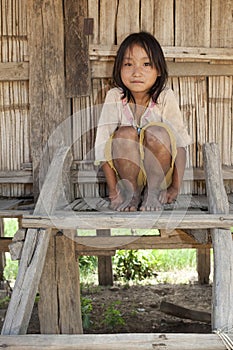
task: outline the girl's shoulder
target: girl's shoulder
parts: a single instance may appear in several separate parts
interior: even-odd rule
[[[109,102],[117,102],[121,100],[122,98],[122,90],[120,88],[116,87],[109,89],[106,95],[106,100]]]
[[[173,90],[169,86],[165,86],[165,87],[161,92],[158,98],[158,104],[162,104],[169,99],[173,100],[175,98],[175,94]]]

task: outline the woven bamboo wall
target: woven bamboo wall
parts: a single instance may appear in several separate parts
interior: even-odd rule
[[[181,63],[179,70],[183,73],[171,76],[169,81],[177,96],[185,122],[193,138],[194,143],[189,149],[187,167],[203,167],[202,144],[206,142],[219,142],[223,165],[233,166],[233,123],[232,100],[233,72],[230,74],[226,67],[232,67],[233,61],[232,1],[224,0],[86,0],[87,17],[95,19],[93,34],[88,36],[91,65],[91,91],[89,96],[85,96],[70,98],[70,109],[73,114],[103,102],[105,94],[111,85],[111,69],[117,46],[126,35],[134,31],[147,30],[154,34],[163,47],[169,63]],[[30,124],[28,57],[27,0],[1,0],[0,5],[0,134],[0,196],[26,196],[32,194],[30,130],[34,126]],[[73,155],[77,164],[84,159],[93,159],[94,128],[88,134],[84,134],[73,146]],[[80,129],[84,131],[89,124],[94,127],[98,119],[98,113],[93,113],[89,108],[88,113],[80,112],[81,118],[73,118],[72,129],[74,141]],[[200,182],[194,184],[186,182],[182,192],[191,192],[200,193],[204,192],[204,184]],[[85,185],[82,189],[82,195],[94,195],[99,189],[95,186]],[[201,72],[203,63],[208,63],[212,71],[210,75]],[[182,63],[192,63],[186,76]],[[229,191],[233,189],[233,183],[229,181],[225,183]],[[82,168],[91,169],[92,165],[86,161]],[[54,0],[49,0],[52,6]],[[197,73],[193,75],[193,68]],[[99,50],[98,56],[94,54]],[[215,67],[216,75],[213,73]]]
[[[30,149],[29,130],[30,126],[29,111],[29,84],[26,64],[28,60],[27,29],[26,0],[1,0],[0,17],[0,113],[0,169],[1,175],[0,192],[0,196],[24,196],[29,195],[32,191],[32,185],[18,183],[20,177],[26,175],[23,169],[30,161]],[[10,180],[11,184],[7,183]]]

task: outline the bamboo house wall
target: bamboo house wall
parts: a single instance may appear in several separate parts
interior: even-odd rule
[[[233,79],[233,29],[233,3],[229,0],[90,0],[83,1],[59,0],[36,1],[28,0],[1,0],[0,5],[0,134],[0,196],[13,197],[25,197],[33,195],[33,166],[35,168],[34,151],[41,148],[46,139],[35,138],[33,131],[39,123],[43,124],[44,120],[37,117],[31,107],[32,88],[40,90],[40,80],[37,86],[31,84],[30,79],[37,60],[31,61],[30,49],[28,38],[31,32],[30,21],[32,12],[28,12],[28,5],[41,7],[45,15],[49,10],[55,14],[50,20],[55,22],[59,29],[60,40],[64,41],[64,66],[66,70],[65,110],[67,114],[75,115],[79,114],[79,118],[73,118],[70,124],[70,137],[76,140],[76,135],[81,132],[81,136],[73,145],[73,169],[92,170],[92,165],[95,130],[98,114],[92,107],[102,103],[107,90],[111,87],[111,71],[117,47],[125,36],[134,31],[145,30],[154,34],[163,47],[170,71],[169,83],[175,91],[182,112],[183,118],[193,139],[193,143],[188,150],[187,168],[203,168],[202,145],[206,142],[215,142],[219,144],[223,166],[233,167],[233,99],[232,95]],[[182,193],[205,193],[205,187],[202,181],[194,182],[184,182]],[[74,196],[82,195],[87,196],[98,194],[96,185],[87,184],[80,187],[74,186]],[[72,46],[72,36],[78,28],[78,41],[80,53],[73,54],[75,50]],[[75,65],[79,67],[80,87],[79,78],[72,82],[72,69]],[[233,183],[230,179],[225,182],[227,192],[232,192]],[[94,126],[89,133],[83,133],[88,125]],[[105,189],[104,185],[100,185],[100,190],[103,194]]]

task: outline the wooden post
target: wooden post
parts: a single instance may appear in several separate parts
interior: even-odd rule
[[[18,273],[2,330],[2,334],[6,335],[11,334],[25,334],[29,323],[35,298],[37,292],[40,279],[43,269],[45,260],[50,238],[51,229],[44,230],[42,229],[29,229],[27,232],[20,263]],[[69,147],[63,147],[57,151],[53,159],[36,205],[34,212],[35,215],[48,215],[52,214],[60,197],[60,193],[62,189],[62,166],[69,151]]]
[[[214,277],[213,288],[212,311],[212,327],[214,330],[224,328],[225,331],[232,329],[233,323],[233,254],[232,235],[230,230],[220,229],[216,228],[211,230],[212,240],[214,255]],[[206,184],[210,213],[226,214],[229,213],[229,205],[223,182],[221,167],[221,161],[219,151],[217,144],[212,143],[210,144],[205,144],[203,148]]]
[[[98,277],[99,285],[107,286],[108,285],[113,285],[113,281],[112,262],[112,257],[110,256],[99,256],[98,259]],[[107,229],[106,230],[102,229],[103,230],[96,230],[97,236],[104,236],[102,237],[110,236],[111,234],[111,230]]]
[[[198,248],[196,251],[197,263],[198,281],[199,284],[209,284],[210,266],[210,249],[208,248]]]
[[[0,254],[0,282],[3,282],[4,278],[3,276],[4,272],[5,264],[5,254],[6,253],[2,252]],[[0,237],[3,237],[4,235],[4,223],[3,218],[0,218]]]
[[[38,198],[41,186],[46,175],[55,151],[59,147],[63,144],[68,144],[71,133],[69,125],[69,121],[67,113],[67,101],[65,97],[64,48],[64,26],[63,1],[28,0],[27,4],[29,21],[28,40],[30,59],[29,79],[30,85],[30,140],[33,168],[33,190],[35,199]],[[51,135],[59,130],[58,128],[66,119],[66,124],[61,127],[61,133],[51,139]]]
[[[73,238],[76,234],[76,230],[65,230],[64,234],[60,231],[54,231],[51,237],[45,265],[42,276],[39,291],[40,297],[39,306],[40,330],[42,334],[78,334],[82,333],[82,325],[80,299],[79,266],[78,259],[76,256],[75,248],[76,244]]]

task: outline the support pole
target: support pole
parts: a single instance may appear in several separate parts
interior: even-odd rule
[[[230,230],[216,228],[211,230],[212,241],[214,254],[214,276],[213,287],[212,310],[212,326],[213,330],[224,328],[225,332],[231,329],[233,325],[233,254],[232,235]],[[229,214],[229,205],[223,182],[221,166],[221,162],[218,145],[214,143],[209,144],[205,144],[203,148],[206,184],[209,206],[209,212],[216,214]]]
[[[98,259],[98,277],[99,285],[105,286],[109,285],[112,286],[113,284],[113,280],[112,261],[112,257],[110,256],[99,256]],[[101,230],[96,230],[97,236],[101,236],[103,237],[110,236],[111,234],[111,230],[107,229],[103,229]]]

